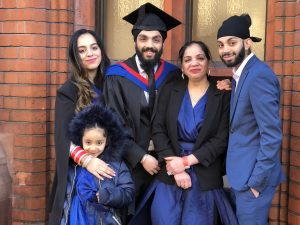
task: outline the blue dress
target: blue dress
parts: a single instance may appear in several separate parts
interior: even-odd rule
[[[208,225],[216,224],[215,221],[216,215],[219,214],[222,225],[237,225],[237,220],[223,188],[206,191],[201,191],[199,187],[199,181],[192,167],[187,171],[191,177],[192,183],[192,187],[186,190],[181,188],[176,185],[169,185],[159,181],[155,180],[150,187],[145,199],[150,198],[151,193],[155,192],[153,198],[151,209],[151,220],[153,225]],[[182,156],[191,154],[194,145],[204,120],[204,115],[207,98],[207,92],[193,108],[188,91],[186,91],[180,110],[177,122],[178,124],[178,138],[181,154]]]

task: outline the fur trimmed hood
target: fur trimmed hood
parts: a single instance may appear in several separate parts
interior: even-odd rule
[[[120,119],[118,115],[110,108],[98,103],[99,104],[93,104],[84,108],[83,110],[76,114],[70,123],[68,132],[70,140],[75,144],[82,147],[82,141],[83,133],[86,128],[91,128],[97,126],[102,128],[106,130],[107,136],[107,144],[104,151],[101,155],[100,158],[106,161],[116,160],[120,160],[123,154],[124,149],[126,146],[126,128],[122,124]]]

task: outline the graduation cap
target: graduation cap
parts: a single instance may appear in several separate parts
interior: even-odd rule
[[[262,38],[254,37],[250,36],[250,31],[249,29],[252,23],[251,18],[248,14],[243,14],[239,16],[237,16],[237,15],[229,17],[228,19],[224,21],[222,25],[219,29],[217,35],[217,40],[221,37],[228,36],[233,36],[238,37],[242,39],[246,39],[248,38],[252,39],[253,42],[260,42]]]
[[[165,39],[167,35],[167,31],[181,24],[181,22],[176,19],[150,3],[146,3],[127,15],[128,16],[123,17],[124,20],[132,24],[133,26],[132,33],[136,41],[136,38],[140,31],[145,30],[149,31],[154,30],[158,30],[162,35],[163,39]]]

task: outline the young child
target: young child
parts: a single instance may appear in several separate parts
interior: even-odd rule
[[[69,173],[68,180],[67,195],[65,202],[64,215],[61,224],[78,225],[117,225],[121,224],[118,210],[132,202],[135,194],[134,184],[129,171],[127,167],[121,158],[123,150],[126,144],[125,132],[118,117],[113,111],[108,108],[98,104],[94,104],[85,108],[74,117],[69,126],[69,136],[72,143],[81,147],[88,152],[94,157],[98,157],[108,163],[116,171],[115,176],[110,179],[106,179],[100,180],[80,166],[73,165],[73,170]]]

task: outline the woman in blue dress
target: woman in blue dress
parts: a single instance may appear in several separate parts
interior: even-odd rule
[[[157,112],[154,119],[153,132],[153,140],[161,165],[161,169],[157,175],[157,179],[151,188],[155,189],[151,208],[151,219],[153,225],[212,225],[216,224],[233,225],[237,224],[236,218],[223,188],[224,158],[226,156],[229,121],[230,92],[221,91],[216,88],[216,83],[208,76],[211,57],[208,47],[202,41],[193,41],[185,44],[178,52],[182,70],[182,77],[166,85],[161,93]]]

